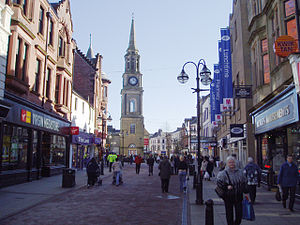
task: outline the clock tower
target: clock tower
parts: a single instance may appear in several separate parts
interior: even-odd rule
[[[120,154],[128,156],[132,154],[135,155],[139,154],[143,155],[144,145],[144,131],[143,102],[142,74],[140,72],[140,57],[139,52],[136,47],[135,39],[134,20],[133,18],[132,20],[129,41],[129,45],[126,52],[125,56],[125,71],[123,75],[123,87],[121,91],[121,111],[120,150]]]

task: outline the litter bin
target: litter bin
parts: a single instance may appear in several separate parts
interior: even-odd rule
[[[189,167],[189,175],[192,176],[194,175],[195,169],[195,165],[190,164]]]
[[[68,168],[64,168],[63,170],[62,185],[63,188],[66,188],[75,186],[76,182],[75,181],[75,170],[73,169]]]

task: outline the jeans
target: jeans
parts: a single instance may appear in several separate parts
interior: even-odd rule
[[[240,225],[242,220],[242,211],[243,213],[242,201],[239,201],[235,203],[232,202],[227,200],[228,201],[224,201],[225,205],[226,214],[227,224],[230,225]],[[233,213],[233,208],[235,208],[235,221],[233,217],[234,211]]]
[[[116,179],[116,185],[118,186],[119,185],[120,175],[120,171],[116,171],[115,173]]]
[[[287,201],[289,194],[290,196],[289,205],[289,209],[293,209],[294,204],[295,200],[295,198],[296,186],[292,187],[282,187],[283,196],[282,197],[282,201],[285,206],[286,203],[286,199]]]
[[[186,187],[186,175],[187,175],[185,171],[183,172],[179,172],[180,187],[180,191],[183,192],[184,187]]]

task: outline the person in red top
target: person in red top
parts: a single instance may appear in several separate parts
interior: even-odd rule
[[[140,155],[139,153],[139,155],[135,157],[136,170],[136,174],[139,174],[140,170],[141,162],[142,164],[142,159]]]

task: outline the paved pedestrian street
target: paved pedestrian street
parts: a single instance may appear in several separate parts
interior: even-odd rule
[[[68,224],[77,225],[97,224],[106,225],[114,224],[131,225],[153,224],[172,225],[181,224],[182,216],[183,194],[180,194],[178,190],[179,181],[177,176],[171,176],[169,193],[161,193],[160,182],[157,167],[154,171],[154,176],[148,176],[147,167],[144,163],[138,176],[135,172],[135,165],[126,165],[123,174],[124,184],[117,187],[112,185],[112,175],[108,176],[103,179],[103,185],[90,188],[82,187],[76,190],[55,196],[22,212],[18,213],[0,221],[0,225],[20,225],[24,224],[29,225],[33,224],[50,225]]]

